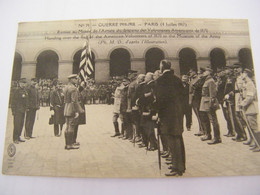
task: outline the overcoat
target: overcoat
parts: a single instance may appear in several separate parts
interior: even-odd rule
[[[169,70],[168,72],[168,70],[164,72],[162,76],[158,78],[155,84],[155,94],[157,105],[158,115],[160,120],[161,126],[161,134],[177,136],[182,135],[183,131],[183,102],[184,90],[181,79],[176,76],[175,76],[173,72]]]
[[[217,86],[211,75],[207,76],[204,84],[202,88],[202,96],[200,106],[200,111],[209,112],[211,109],[215,110],[220,108],[219,105],[217,98]]]

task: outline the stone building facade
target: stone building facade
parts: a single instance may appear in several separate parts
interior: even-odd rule
[[[159,63],[161,59],[166,59],[170,60],[177,75],[186,74],[190,68],[197,69],[201,67],[211,66],[215,70],[240,61],[244,67],[253,68],[250,43],[248,22],[247,20],[199,19],[162,19],[108,19],[65,21],[37,22],[23,23],[19,24],[14,62],[12,79],[15,80],[22,77],[29,78],[57,78],[65,82],[68,75],[78,72],[82,47],[83,43],[88,39],[94,60],[95,70],[94,79],[98,82],[105,82],[109,80],[111,76],[123,75],[130,69],[136,70],[140,73],[144,73],[158,69]]]

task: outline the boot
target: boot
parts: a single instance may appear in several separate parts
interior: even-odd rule
[[[113,122],[115,130],[115,134],[112,136],[110,137],[115,137],[120,135],[119,130],[118,122]]]

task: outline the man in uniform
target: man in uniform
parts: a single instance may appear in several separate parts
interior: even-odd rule
[[[168,146],[171,153],[172,161],[171,173],[164,174],[167,176],[171,176],[182,175],[185,171],[185,152],[183,139],[182,135],[183,131],[183,97],[184,91],[181,79],[174,75],[174,73],[171,69],[171,62],[167,60],[162,60],[160,63],[160,69],[162,74],[157,80],[155,87],[155,94],[159,120],[161,125],[160,130],[162,135],[166,135],[168,140]]]
[[[182,77],[182,81],[184,89],[184,100],[183,98],[184,104],[184,114],[186,121],[186,127],[187,131],[190,131],[191,130],[192,120],[192,108],[190,104],[189,103],[189,82],[188,77],[187,75],[183,75]]]
[[[12,108],[12,113],[14,117],[13,124],[14,122],[13,137],[13,141],[15,144],[19,144],[19,142],[23,142],[25,141],[20,138],[21,135],[24,123],[26,108],[27,110],[28,100],[28,94],[25,88],[26,88],[27,83],[25,78],[23,78],[19,80],[18,87],[14,93],[12,99],[11,110]]]
[[[212,76],[213,71],[211,68],[207,67],[205,72],[203,74],[206,78],[205,82],[202,88],[202,95],[200,107],[200,111],[205,112],[207,117],[212,125],[214,134],[214,137],[212,141],[207,143],[210,144],[216,144],[221,143],[220,132],[219,125],[216,113],[216,110],[220,108],[219,107],[218,101],[216,97],[217,93],[217,86]],[[207,129],[206,135],[204,140],[203,141],[212,139],[211,138],[211,129]]]
[[[243,97],[242,101],[239,102],[239,105],[244,113],[245,113],[246,119],[244,120],[247,120],[250,127],[253,132],[251,133],[249,130],[250,141],[253,143],[254,141],[252,137],[252,133],[255,133],[258,132],[258,128],[257,117],[258,111],[257,96],[256,98],[257,93],[256,88],[251,78],[253,75],[252,71],[248,69],[246,69],[243,71],[242,78],[244,81],[244,83],[242,89],[242,93]],[[253,145],[255,146],[251,149],[255,152],[259,152],[260,150],[260,148],[257,147],[257,145]]]
[[[74,134],[76,125],[78,125],[78,118],[80,113],[84,112],[81,107],[78,100],[79,100],[79,93],[76,86],[78,82],[77,74],[73,74],[68,77],[69,81],[68,85],[65,87],[64,92],[64,101],[65,103],[64,114],[66,121],[65,140],[65,149],[69,150],[72,149],[78,149],[79,147],[73,145],[74,139]]]
[[[51,110],[54,110],[54,135],[56,136],[60,136],[62,133],[62,129],[65,122],[64,111],[64,96],[62,88],[62,83],[60,82],[58,82],[54,91],[52,91],[50,98],[50,99]]]
[[[127,102],[127,117],[126,119],[130,125],[129,124],[129,128],[126,129],[126,138],[131,140],[133,137],[133,128],[132,111],[133,106],[134,108],[135,102],[135,95],[136,89],[138,85],[137,80],[137,71],[133,70],[129,70],[128,73],[128,77],[131,83],[130,83],[128,87]]]
[[[34,122],[35,122],[36,112],[40,107],[40,104],[38,90],[35,86],[37,83],[35,78],[33,78],[32,77],[31,82],[27,89],[28,95],[28,103],[26,113],[25,127],[25,131],[24,135],[26,139],[35,138],[33,137],[32,137]]]

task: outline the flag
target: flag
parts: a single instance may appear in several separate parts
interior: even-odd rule
[[[89,78],[93,76],[92,75],[94,74],[94,68],[93,63],[94,65],[94,60],[92,54],[90,46],[88,41],[86,41],[83,46],[79,68],[79,77],[80,77],[82,81],[86,82],[88,77]]]

